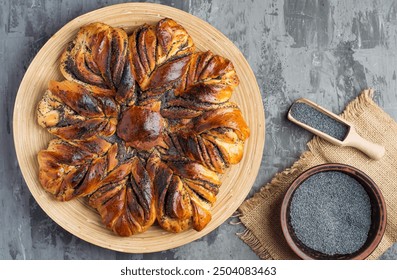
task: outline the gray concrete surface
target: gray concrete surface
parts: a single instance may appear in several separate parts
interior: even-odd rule
[[[397,62],[397,1],[378,1],[364,0],[360,1],[278,0],[250,0],[242,1],[209,0],[173,1],[165,0],[157,2],[184,10],[207,21],[229,37],[242,51],[256,75],[261,90],[266,113],[266,142],[259,174],[249,196],[255,192],[276,173],[291,165],[306,148],[306,143],[312,136],[286,121],[285,116],[287,109],[294,100],[300,97],[307,97],[337,113],[367,85],[377,90],[376,101],[397,121]],[[88,0],[84,1],[48,0],[0,0],[0,206],[0,259],[257,259],[256,255],[235,234],[242,231],[243,227],[232,225],[227,221],[216,230],[201,239],[176,249],[152,254],[124,254],[97,247],[75,237],[62,229],[43,212],[32,197],[20,173],[13,146],[12,123],[13,106],[18,86],[31,60],[47,40],[66,23],[75,17],[98,8],[123,1]],[[397,245],[383,255],[381,259],[397,259]]]

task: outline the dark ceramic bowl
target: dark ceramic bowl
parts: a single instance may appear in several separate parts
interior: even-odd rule
[[[373,252],[380,242],[384,233],[386,225],[386,205],[382,194],[380,190],[373,180],[367,175],[354,167],[342,164],[322,164],[314,167],[304,172],[294,180],[284,197],[281,208],[281,224],[283,233],[290,248],[302,259],[326,259],[330,260],[365,259]],[[366,191],[370,199],[371,205],[371,225],[366,242],[357,252],[351,254],[339,255],[327,255],[312,249],[306,246],[296,237],[290,221],[290,209],[291,199],[294,193],[306,179],[315,174],[323,171],[337,171],[342,172],[356,179],[363,187]]]

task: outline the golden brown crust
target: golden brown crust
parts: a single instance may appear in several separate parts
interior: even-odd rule
[[[118,28],[114,28],[102,23],[92,23],[81,28],[74,40],[69,45],[62,55],[60,67],[61,72],[66,79],[72,81],[85,85],[93,85],[102,88],[116,90],[115,97],[120,103],[132,104],[134,101],[134,88],[135,84],[131,72],[128,58],[128,37],[124,30]]]
[[[162,161],[158,155],[152,154],[148,161],[147,168],[153,182],[155,192],[156,200],[157,221],[161,227],[169,231],[176,232],[180,232],[192,227],[196,230],[201,230],[210,222],[211,218],[210,208],[215,201],[215,197],[218,191],[220,184],[217,174],[207,169],[203,166],[195,162],[170,159],[166,162]]]
[[[154,223],[156,217],[155,204],[152,182],[141,161],[135,156],[128,164],[128,168],[131,175],[128,179],[124,179],[118,182],[113,180],[108,180],[109,183],[105,185],[92,194],[89,199],[89,204],[98,210],[104,224],[120,236],[128,236],[145,231],[148,228]]]
[[[195,48],[191,38],[183,27],[171,19],[162,19],[156,26],[144,25],[136,29],[129,38],[129,43],[130,53],[129,57],[133,75],[143,93],[141,97],[145,98],[160,95],[180,81],[181,77],[186,73],[193,52]]]
[[[117,129],[118,136],[125,141],[127,146],[131,146],[140,150],[150,150],[156,146],[167,147],[163,140],[163,135],[166,124],[166,122],[160,114],[160,102],[153,102],[152,104],[144,106],[131,106],[128,110],[124,111],[120,119]]]
[[[193,54],[189,64],[189,69],[184,78],[175,91],[177,96],[180,96],[200,102],[213,103],[222,103],[229,100],[235,87],[239,84],[239,80],[233,65],[229,60],[218,55],[214,55],[210,50],[206,52],[200,52]]]
[[[192,119],[187,123],[182,128],[178,127],[171,137],[172,141],[171,144],[181,153],[191,159],[199,162],[208,168],[217,172],[221,173],[232,164],[238,163],[241,159],[243,154],[244,142],[249,136],[249,130],[239,109],[235,103],[227,103],[216,109],[207,111]]]
[[[209,110],[213,110],[222,106],[229,100],[235,87],[239,85],[239,80],[233,65],[229,60],[218,55],[214,55],[211,51],[199,52],[192,55],[188,66],[188,70],[182,78],[175,90],[176,98],[168,100],[163,107],[162,112],[163,116],[172,119],[187,119],[194,118]]]
[[[249,129],[238,106],[228,100],[239,81],[232,61],[210,52],[196,52],[192,39],[183,27],[171,19],[166,18],[153,25],[141,25],[128,37],[124,30],[101,23],[93,23],[82,27],[62,55],[60,69],[66,80],[59,82],[52,80],[37,108],[38,123],[60,139],[50,141],[48,148],[39,152],[39,178],[43,188],[60,201],[65,201],[78,197],[87,197],[89,204],[97,210],[105,226],[122,237],[146,231],[155,221],[164,229],[173,232],[179,232],[192,228],[200,232],[211,220],[211,208],[215,201],[221,182],[219,176],[225,169],[241,160],[245,142],[249,135]]]
[[[86,141],[78,142],[68,142],[58,139],[52,140],[46,150],[41,150],[38,155],[39,169],[39,179],[44,189],[55,196],[57,200],[66,201],[79,196],[84,196],[90,193],[91,189],[84,188],[84,183],[87,173],[95,167],[94,162],[99,160],[103,157],[97,157],[102,155],[108,151],[111,145],[105,141],[97,138]],[[95,146],[95,150],[92,150],[91,146]],[[98,147],[102,147],[99,151]]]
[[[84,86],[74,82],[68,81],[56,82],[58,81],[50,81],[48,89],[39,103],[38,108],[38,121],[41,126],[47,128],[49,132],[65,140],[83,139],[87,139],[95,135],[110,136],[114,134],[116,130],[117,120],[119,109],[119,105],[111,98],[112,92],[108,90],[90,86]]]

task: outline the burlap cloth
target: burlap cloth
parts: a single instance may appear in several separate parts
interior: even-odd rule
[[[298,258],[288,246],[283,236],[280,224],[280,208],[283,197],[292,181],[304,171],[314,166],[325,163],[344,163],[355,167],[363,171],[375,181],[382,191],[387,205],[387,225],[383,239],[375,251],[367,259],[376,259],[390,247],[397,239],[397,124],[391,117],[375,104],[372,91],[365,90],[347,106],[341,116],[352,123],[360,135],[367,139],[384,146],[386,150],[385,156],[379,161],[372,160],[357,150],[349,147],[337,147],[315,136],[308,144],[308,150],[301,155],[300,159],[289,168],[278,174],[250,199],[246,200],[239,208],[241,221],[246,228],[244,232],[239,235],[242,240],[250,246],[261,259],[294,259]]]

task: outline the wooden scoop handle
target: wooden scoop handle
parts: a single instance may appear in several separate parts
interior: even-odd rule
[[[348,135],[347,139],[344,141],[345,146],[350,146],[358,149],[374,160],[378,160],[384,156],[385,152],[385,148],[382,146],[378,144],[369,141],[360,136],[355,130],[351,128]]]

